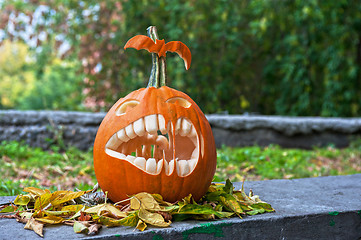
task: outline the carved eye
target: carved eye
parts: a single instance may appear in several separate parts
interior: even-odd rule
[[[128,111],[138,105],[140,102],[136,100],[129,100],[123,103],[118,107],[116,111],[116,115],[119,116],[123,115]]]
[[[171,98],[165,101],[168,103],[177,103],[181,106],[185,108],[189,108],[191,105],[191,103],[187,100],[181,97],[175,97]]]

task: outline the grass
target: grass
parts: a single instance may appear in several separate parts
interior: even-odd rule
[[[297,178],[361,173],[361,141],[356,141],[350,147],[343,149],[337,149],[331,146],[323,148],[316,148],[312,150],[290,149],[284,149],[275,145],[264,147],[255,146],[240,148],[223,147],[217,151],[217,169],[214,181],[224,181],[228,178],[232,181],[273,179],[280,178]],[[23,187],[33,186],[53,190],[59,189],[66,190],[72,190],[76,188],[84,190],[89,189],[96,183],[92,160],[92,151],[84,152],[74,148],[70,148],[62,152],[58,147],[54,147],[49,151],[44,151],[39,148],[33,148],[17,142],[1,142],[0,147],[0,196],[21,194]]]

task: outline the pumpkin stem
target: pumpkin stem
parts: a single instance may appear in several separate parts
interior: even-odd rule
[[[167,75],[166,74],[166,62],[165,57],[159,57],[157,53],[152,53],[152,66],[151,73],[147,87],[153,87],[158,88],[162,86],[166,86]],[[149,36],[155,43],[158,38],[156,26],[151,26],[147,28],[148,37]]]

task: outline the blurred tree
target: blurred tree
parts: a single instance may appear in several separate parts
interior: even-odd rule
[[[26,95],[30,92],[35,81],[35,77],[33,73],[30,68],[31,64],[31,57],[28,50],[28,46],[26,44],[19,42],[11,42],[6,39],[0,47],[0,107],[5,108],[11,108],[16,106],[20,102],[24,95]]]
[[[47,52],[52,52],[53,48],[45,48],[48,42],[54,41],[59,54],[73,61],[77,59],[81,62],[89,95],[97,107],[106,109],[120,97],[135,89],[145,86],[149,73],[151,59],[148,53],[129,50],[124,54],[123,46],[128,39],[137,34],[145,34],[145,30],[150,24],[158,27],[160,37],[167,41],[180,40],[190,47],[193,56],[191,69],[186,74],[181,60],[168,54],[169,85],[187,93],[196,101],[205,112],[227,111],[231,113],[241,113],[247,111],[265,114],[341,116],[359,116],[361,112],[361,13],[361,5],[358,0],[323,1],[315,0],[308,1],[296,0],[251,0],[217,1],[201,0],[196,1],[170,0],[118,1],[114,0],[100,1],[55,0],[45,1],[38,0],[26,1],[10,0],[2,3],[0,15],[0,28],[4,28],[2,35],[8,39],[22,39],[27,42],[34,42],[43,47],[43,56],[36,59],[46,61]],[[40,64],[37,73],[42,75],[45,64]]]
[[[82,103],[83,99],[83,95],[82,93],[83,87],[81,83],[83,78],[77,74],[77,63],[67,61],[63,61],[57,58],[56,58],[43,69],[43,73],[39,79],[35,83],[32,89],[22,97],[21,101],[19,101],[16,107],[19,109],[40,109],[63,110],[84,110],[85,108]]]

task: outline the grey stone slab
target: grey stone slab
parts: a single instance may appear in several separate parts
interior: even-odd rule
[[[168,228],[149,228],[142,233],[129,227],[103,228],[97,236],[89,236],[73,233],[72,227],[64,226],[46,227],[44,231],[44,239],[123,239],[216,239],[220,238],[229,239],[330,239],[361,239],[361,174],[346,176],[336,176],[288,180],[249,181],[244,183],[247,192],[250,188],[265,201],[269,203],[275,208],[277,212],[245,217],[244,219],[235,218],[213,221],[197,221],[175,222]],[[0,219],[0,239],[34,239],[38,238],[34,232],[23,229],[23,225],[12,219]],[[0,197],[0,203],[9,202],[9,197]],[[241,188],[241,183],[234,183],[236,189]]]
[[[284,147],[311,148],[314,146],[325,146],[332,144],[338,147],[347,147],[354,138],[361,138],[361,118],[336,118],[269,116],[225,115],[212,114],[207,116],[213,131],[217,148],[223,145],[230,146],[248,146],[256,144],[262,146],[266,146],[270,144],[277,144]],[[97,130],[106,113],[75,112],[69,111],[34,111],[0,110],[0,142],[12,140],[23,141],[31,146],[47,149],[52,145],[61,134],[63,142],[68,146],[74,146],[83,150],[86,150],[92,147]]]

